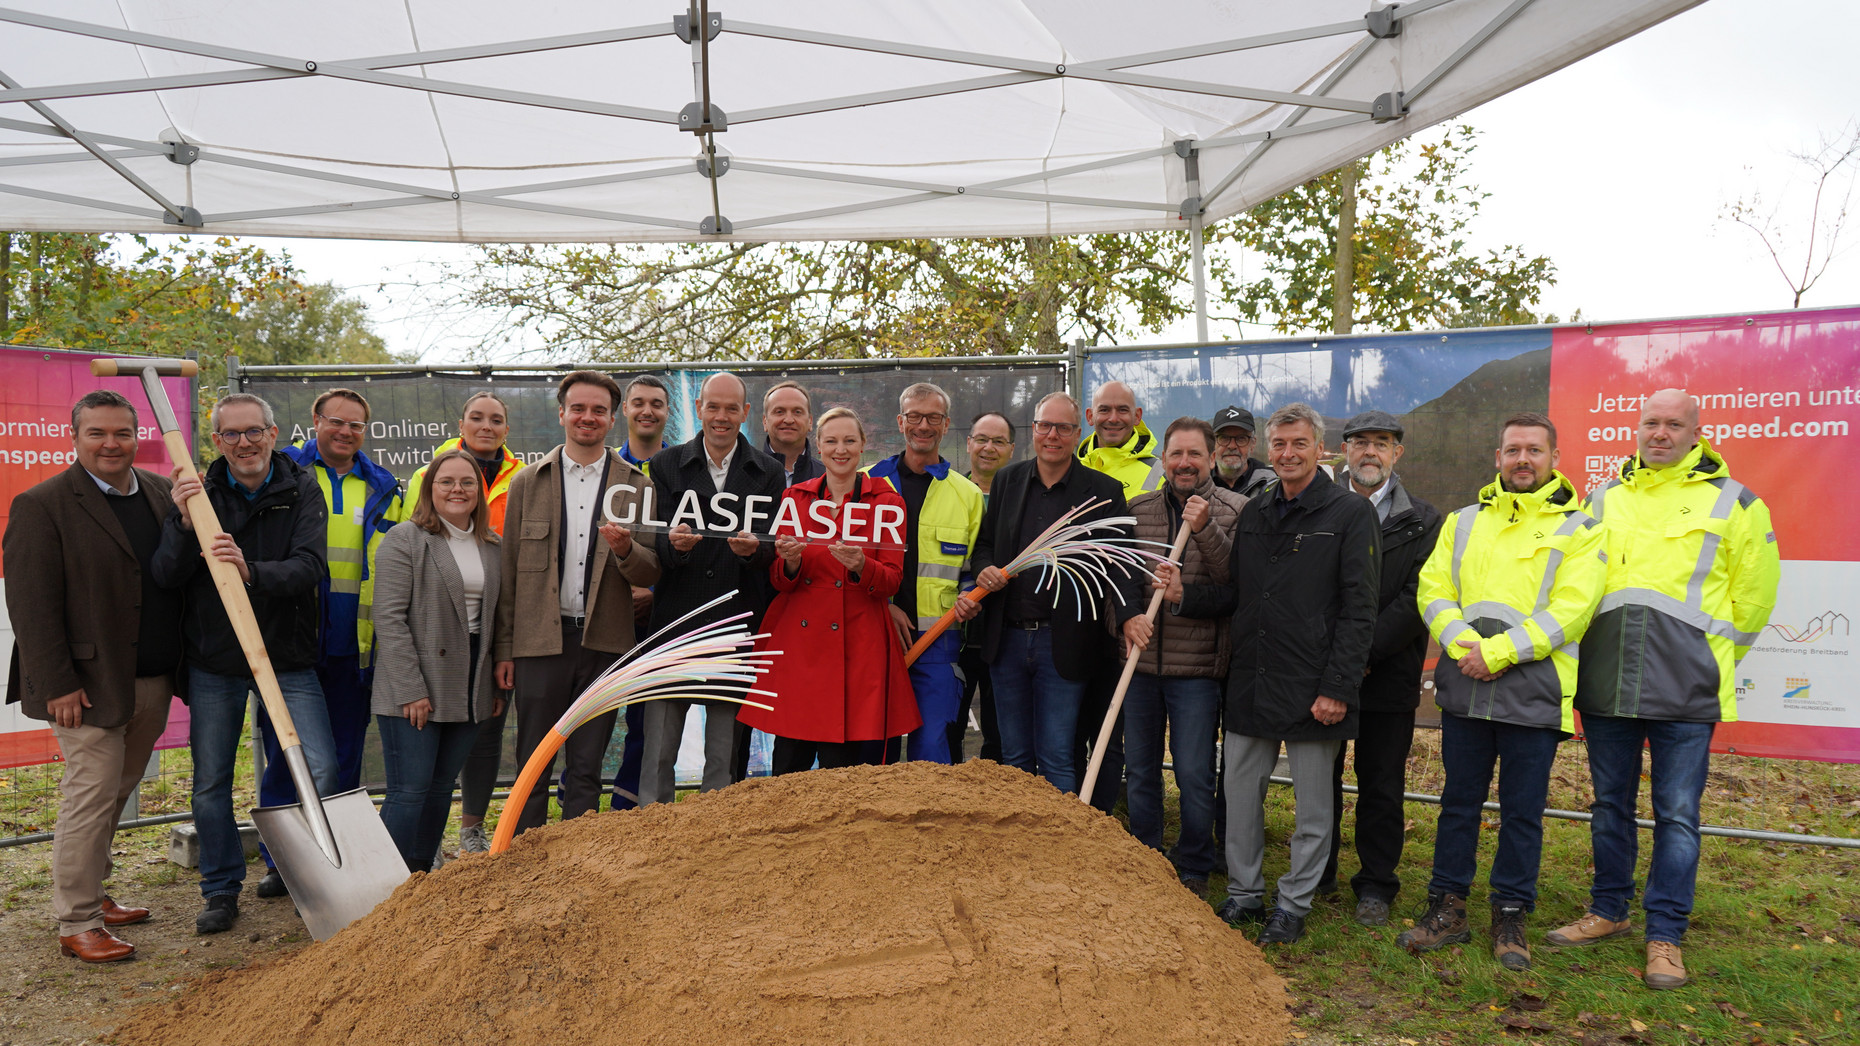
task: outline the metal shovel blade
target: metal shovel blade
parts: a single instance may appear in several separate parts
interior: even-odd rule
[[[334,862],[314,837],[301,803],[253,809],[252,818],[312,937],[322,942],[370,912],[409,876],[408,869],[365,789],[358,788],[319,800],[341,861]]]

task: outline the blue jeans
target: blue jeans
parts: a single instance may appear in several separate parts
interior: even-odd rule
[[[478,724],[474,722],[428,722],[418,730],[402,715],[377,715],[385,768],[387,791],[380,817],[411,871],[428,871],[440,845],[451,808],[453,790],[460,771],[477,742]]]
[[[1163,762],[1165,727],[1180,796],[1181,828],[1173,859],[1182,874],[1207,877],[1214,865],[1213,830],[1216,776],[1214,772],[1215,745],[1222,700],[1222,681],[1211,678],[1154,676],[1139,670],[1133,677],[1123,705],[1129,824],[1132,835],[1148,846],[1161,850],[1163,825]]]
[[[334,793],[360,788],[361,759],[370,712],[372,669],[362,669],[357,654],[328,658],[314,670],[332,736],[337,769]],[[266,766],[258,787],[259,805],[267,807],[293,804],[300,801],[267,712],[260,704],[257,727],[266,757]],[[276,867],[266,847],[261,844],[261,857],[268,867]]]
[[[1488,797],[1495,766],[1499,773],[1500,825],[1497,850],[1489,878],[1491,902],[1534,910],[1542,850],[1542,816],[1560,731],[1550,728],[1529,727],[1442,713],[1442,758],[1446,774],[1438,820],[1430,894],[1447,893],[1468,897],[1476,870],[1482,806]]]
[[[1646,940],[1680,943],[1688,927],[1694,896],[1700,844],[1700,802],[1708,770],[1710,744],[1716,724],[1615,717],[1585,713],[1581,718],[1595,794],[1591,829],[1595,868],[1590,910],[1612,921],[1626,920],[1634,897],[1637,844],[1636,806],[1644,744],[1651,749],[1651,794],[1654,822],[1651,862],[1642,902],[1646,915]]]
[[[232,787],[240,733],[244,722],[248,693],[257,690],[251,678],[220,675],[194,666],[189,672],[190,744],[193,760],[193,788],[192,809],[200,846],[200,875],[202,897],[239,894],[245,875],[245,861],[233,810]],[[314,670],[277,672],[279,687],[300,739],[307,766],[321,796],[338,790],[334,742],[324,701]]]
[[[1003,762],[1031,773],[1037,773],[1063,792],[1076,792],[1079,785],[1073,754],[1074,736],[1085,684],[1061,677],[1052,657],[1052,628],[1032,630],[1003,626],[996,660],[990,666],[996,701],[997,720]]]

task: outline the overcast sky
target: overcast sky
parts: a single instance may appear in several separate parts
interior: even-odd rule
[[[1490,196],[1474,234],[1475,246],[1518,245],[1555,261],[1558,279],[1543,308],[1566,317],[1579,308],[1588,320],[1619,320],[1788,308],[1789,289],[1753,233],[1719,219],[1727,204],[1756,190],[1784,202],[1779,218],[1796,229],[1784,249],[1799,268],[1807,203],[1803,167],[1790,157],[1860,121],[1860,79],[1850,50],[1860,38],[1860,6],[1844,0],[1710,0],[1681,16],[1467,114],[1481,133],[1471,175]],[[430,361],[458,358],[470,345],[472,323],[411,305],[404,288],[378,294],[376,285],[413,283],[430,276],[430,261],[469,258],[469,245],[262,239],[260,243],[286,247],[312,281],[332,280],[369,301],[374,324],[397,352],[417,352]],[[1803,302],[1805,306],[1860,305],[1860,215],[1856,215],[1837,260]],[[1146,342],[1192,340],[1193,322],[1187,321]]]

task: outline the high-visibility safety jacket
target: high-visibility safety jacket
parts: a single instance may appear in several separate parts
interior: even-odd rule
[[[916,592],[917,630],[926,630],[954,606],[980,527],[984,502],[980,488],[941,459],[926,470],[932,478],[916,523],[917,561]],[[894,455],[866,468],[865,473],[887,480],[895,490],[903,491],[898,478],[902,455]],[[954,637],[952,651],[960,647],[960,631],[945,634]]]
[[[1130,438],[1117,446],[1101,446],[1095,434],[1081,442],[1075,450],[1076,458],[1086,466],[1116,479],[1123,485],[1127,502],[1139,494],[1161,488],[1165,479],[1162,460],[1160,456],[1161,444],[1144,423],[1138,421]]]
[[[1443,652],[1435,670],[1436,702],[1449,714],[1574,733],[1572,702],[1577,676],[1577,647],[1601,597],[1605,571],[1603,527],[1579,508],[1575,487],[1558,471],[1549,483],[1531,493],[1510,493],[1498,479],[1481,490],[1478,503],[1455,511],[1443,521],[1436,545],[1421,571],[1416,598],[1421,615]],[[1486,667],[1500,673],[1496,681],[1479,681],[1463,674],[1456,661],[1468,648],[1458,641],[1475,635]]]
[[[1660,470],[1646,467],[1637,456],[1624,463],[1618,476],[1591,494],[1587,509],[1606,524],[1608,558],[1605,591],[1594,622],[1583,639],[1576,707],[1586,713],[1690,722],[1737,721],[1734,668],[1762,631],[1773,609],[1780,577],[1780,558],[1769,510],[1756,494],[1731,477],[1723,459],[1702,440],[1683,460]]]
[[[397,478],[358,450],[351,471],[338,482],[332,482],[332,472],[321,460],[315,440],[282,450],[293,462],[314,474],[328,510],[327,547],[329,574],[320,584],[321,622],[320,658],[358,656],[361,668],[370,668],[373,643],[372,604],[374,555],[383,535],[406,516]]]
[[[524,465],[506,446],[500,446],[499,451],[502,461],[500,468],[486,492],[487,505],[492,529],[502,536],[506,505],[506,497],[511,480]],[[408,514],[417,503],[420,490],[430,466],[430,462],[416,471],[410,480],[403,499]],[[455,437],[444,442],[433,451],[434,458],[462,446],[461,439]]]

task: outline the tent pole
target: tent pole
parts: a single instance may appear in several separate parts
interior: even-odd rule
[[[1203,216],[1199,211],[1191,217],[1191,234],[1193,281],[1195,301],[1197,338],[1201,343],[1209,341],[1208,315],[1206,291],[1203,222]]]

